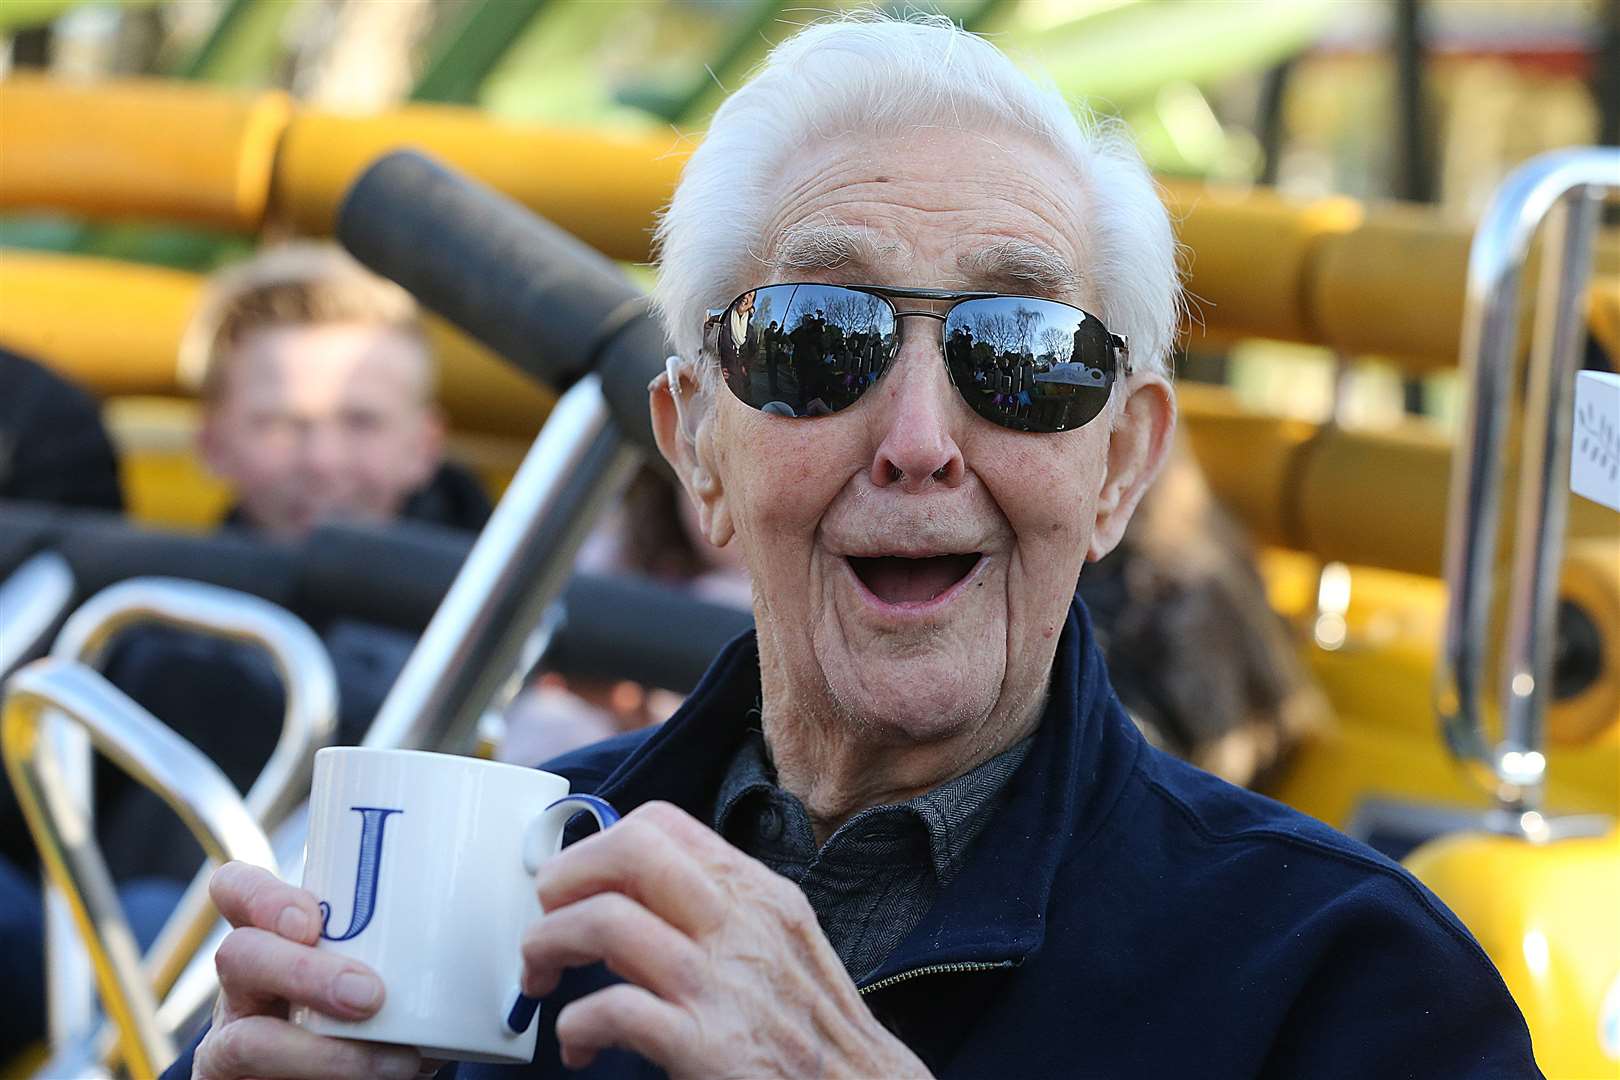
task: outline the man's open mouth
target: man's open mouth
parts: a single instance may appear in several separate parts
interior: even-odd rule
[[[891,604],[921,603],[932,600],[945,593],[969,575],[981,559],[979,552],[916,558],[895,556],[865,557],[850,556],[847,560],[855,574],[866,588],[881,601]]]

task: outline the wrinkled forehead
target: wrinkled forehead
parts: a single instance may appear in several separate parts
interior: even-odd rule
[[[1023,136],[990,136],[970,129],[930,128],[891,137],[852,133],[813,144],[784,168],[781,199],[767,219],[756,256],[766,274],[777,280],[823,276],[880,284],[1003,291],[1071,300],[1090,299],[1096,288],[1087,271],[1086,208],[1077,172],[1055,152]]]

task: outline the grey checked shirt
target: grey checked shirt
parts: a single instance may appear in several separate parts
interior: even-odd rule
[[[823,930],[852,978],[858,982],[874,971],[931,907],[939,891],[953,879],[970,846],[1001,803],[1009,781],[1029,753],[1029,737],[967,773],[903,803],[869,808],[851,817],[817,850],[810,817],[799,799],[778,787],[762,733],[750,730],[720,786],[713,825],[733,845],[798,884],[808,898]]]

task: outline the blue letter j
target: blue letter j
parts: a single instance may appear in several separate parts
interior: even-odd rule
[[[322,938],[333,941],[345,941],[353,938],[363,931],[372,919],[376,906],[379,872],[386,821],[388,815],[402,813],[402,810],[368,807],[350,807],[362,815],[363,822],[350,925],[342,934],[334,935],[327,932],[327,925],[331,912],[329,902],[322,900],[319,905],[322,915]]]

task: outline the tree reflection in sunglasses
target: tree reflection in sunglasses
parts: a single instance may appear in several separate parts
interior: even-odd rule
[[[850,406],[881,376],[898,351],[898,315],[917,314],[941,320],[953,378],[1001,413],[1027,419],[1035,409],[1057,422],[1066,414],[1073,395],[1107,390],[1111,380],[1108,370],[1075,359],[1096,343],[1080,312],[1082,323],[1054,322],[1051,313],[1013,298],[971,299],[957,303],[946,312],[898,312],[886,298],[853,290],[793,284],[781,302],[782,317],[775,317],[780,289],[761,290],[731,308],[731,339],[756,358],[746,369],[752,398],[764,412],[785,416],[822,416]]]

